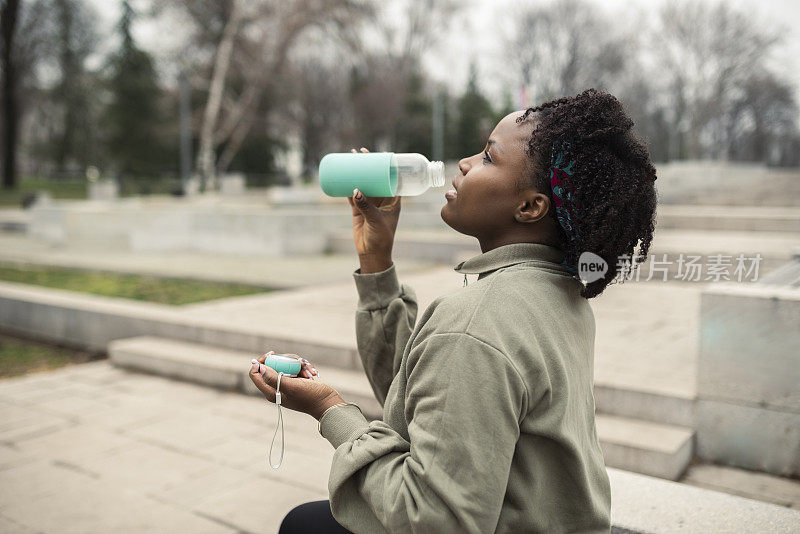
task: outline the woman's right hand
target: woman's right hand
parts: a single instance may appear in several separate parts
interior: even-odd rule
[[[400,210],[400,197],[382,197],[368,198],[356,189],[352,197],[347,198],[352,208],[354,241],[361,265],[362,274],[383,271],[392,265],[391,255],[395,233],[399,218]],[[367,149],[361,147],[361,152],[368,153]]]

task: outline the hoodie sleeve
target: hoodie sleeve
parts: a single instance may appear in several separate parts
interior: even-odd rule
[[[367,377],[378,401],[383,406],[391,383],[398,370],[406,344],[413,330],[417,314],[417,298],[412,288],[399,282],[394,263],[388,269],[377,273],[361,274],[360,269],[356,270],[353,274],[359,298],[356,314],[356,334],[358,351]]]
[[[527,408],[528,394],[521,376],[506,355],[474,337],[464,333],[431,334],[411,350],[406,370],[407,378],[406,414],[409,418],[408,436],[401,435],[381,420],[367,422],[356,406],[343,406],[327,412],[320,422],[321,433],[336,448],[328,484],[333,515],[346,528],[369,525],[369,532],[457,532],[482,533],[495,531],[506,491],[511,464],[520,431],[520,422]]]

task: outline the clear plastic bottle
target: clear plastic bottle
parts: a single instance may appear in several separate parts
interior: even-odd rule
[[[396,172],[397,180],[397,188],[394,196],[414,196],[422,194],[431,187],[441,187],[445,181],[443,162],[439,161],[430,162],[424,155],[417,153],[395,153],[392,162],[392,173]]]

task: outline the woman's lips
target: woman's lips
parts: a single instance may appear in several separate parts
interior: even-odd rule
[[[455,199],[457,196],[457,191],[454,189],[450,189],[452,190],[448,190],[445,194],[446,199],[448,200]]]

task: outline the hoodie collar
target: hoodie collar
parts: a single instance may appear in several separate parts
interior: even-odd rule
[[[454,269],[457,273],[468,274],[479,274],[480,280],[485,274],[503,267],[529,262],[545,262],[547,267],[562,270],[567,273],[567,269],[559,263],[564,260],[564,253],[560,249],[547,245],[535,243],[515,243],[501,246],[480,254],[458,264]]]

